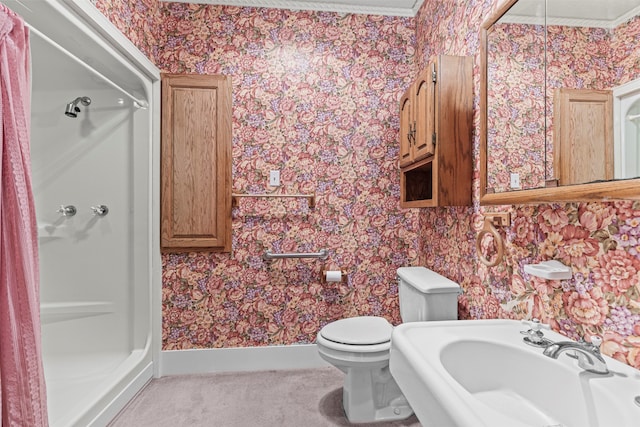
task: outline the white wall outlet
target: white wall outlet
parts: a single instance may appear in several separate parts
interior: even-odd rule
[[[269,180],[269,185],[272,186],[280,186],[280,171],[278,170],[272,170],[270,171]]]
[[[520,188],[520,181],[519,174],[517,173],[511,173],[510,176],[510,187],[513,189]]]

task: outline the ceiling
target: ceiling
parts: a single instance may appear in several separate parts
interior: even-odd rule
[[[422,4],[424,0],[162,0],[167,1],[207,4],[275,8],[297,10],[328,11],[332,12],[395,16],[414,16]]]

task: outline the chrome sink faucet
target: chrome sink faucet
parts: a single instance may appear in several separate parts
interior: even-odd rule
[[[600,352],[600,346],[602,339],[596,336],[591,336],[591,343],[583,342],[565,341],[554,343],[546,347],[542,354],[552,358],[557,359],[560,354],[567,351],[575,352],[575,356],[569,355],[578,359],[578,366],[589,372],[600,374],[605,374],[609,373],[606,363]]]

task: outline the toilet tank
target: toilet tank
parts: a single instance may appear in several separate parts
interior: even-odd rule
[[[424,267],[402,267],[397,269],[400,313],[403,322],[442,320],[458,320],[458,309],[457,298],[461,291],[460,285]]]

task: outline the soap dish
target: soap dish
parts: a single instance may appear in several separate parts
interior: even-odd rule
[[[571,267],[565,265],[559,261],[555,260],[550,260],[548,261],[543,261],[537,264],[524,264],[524,271],[531,275],[551,280],[564,280],[572,278],[572,271]]]

